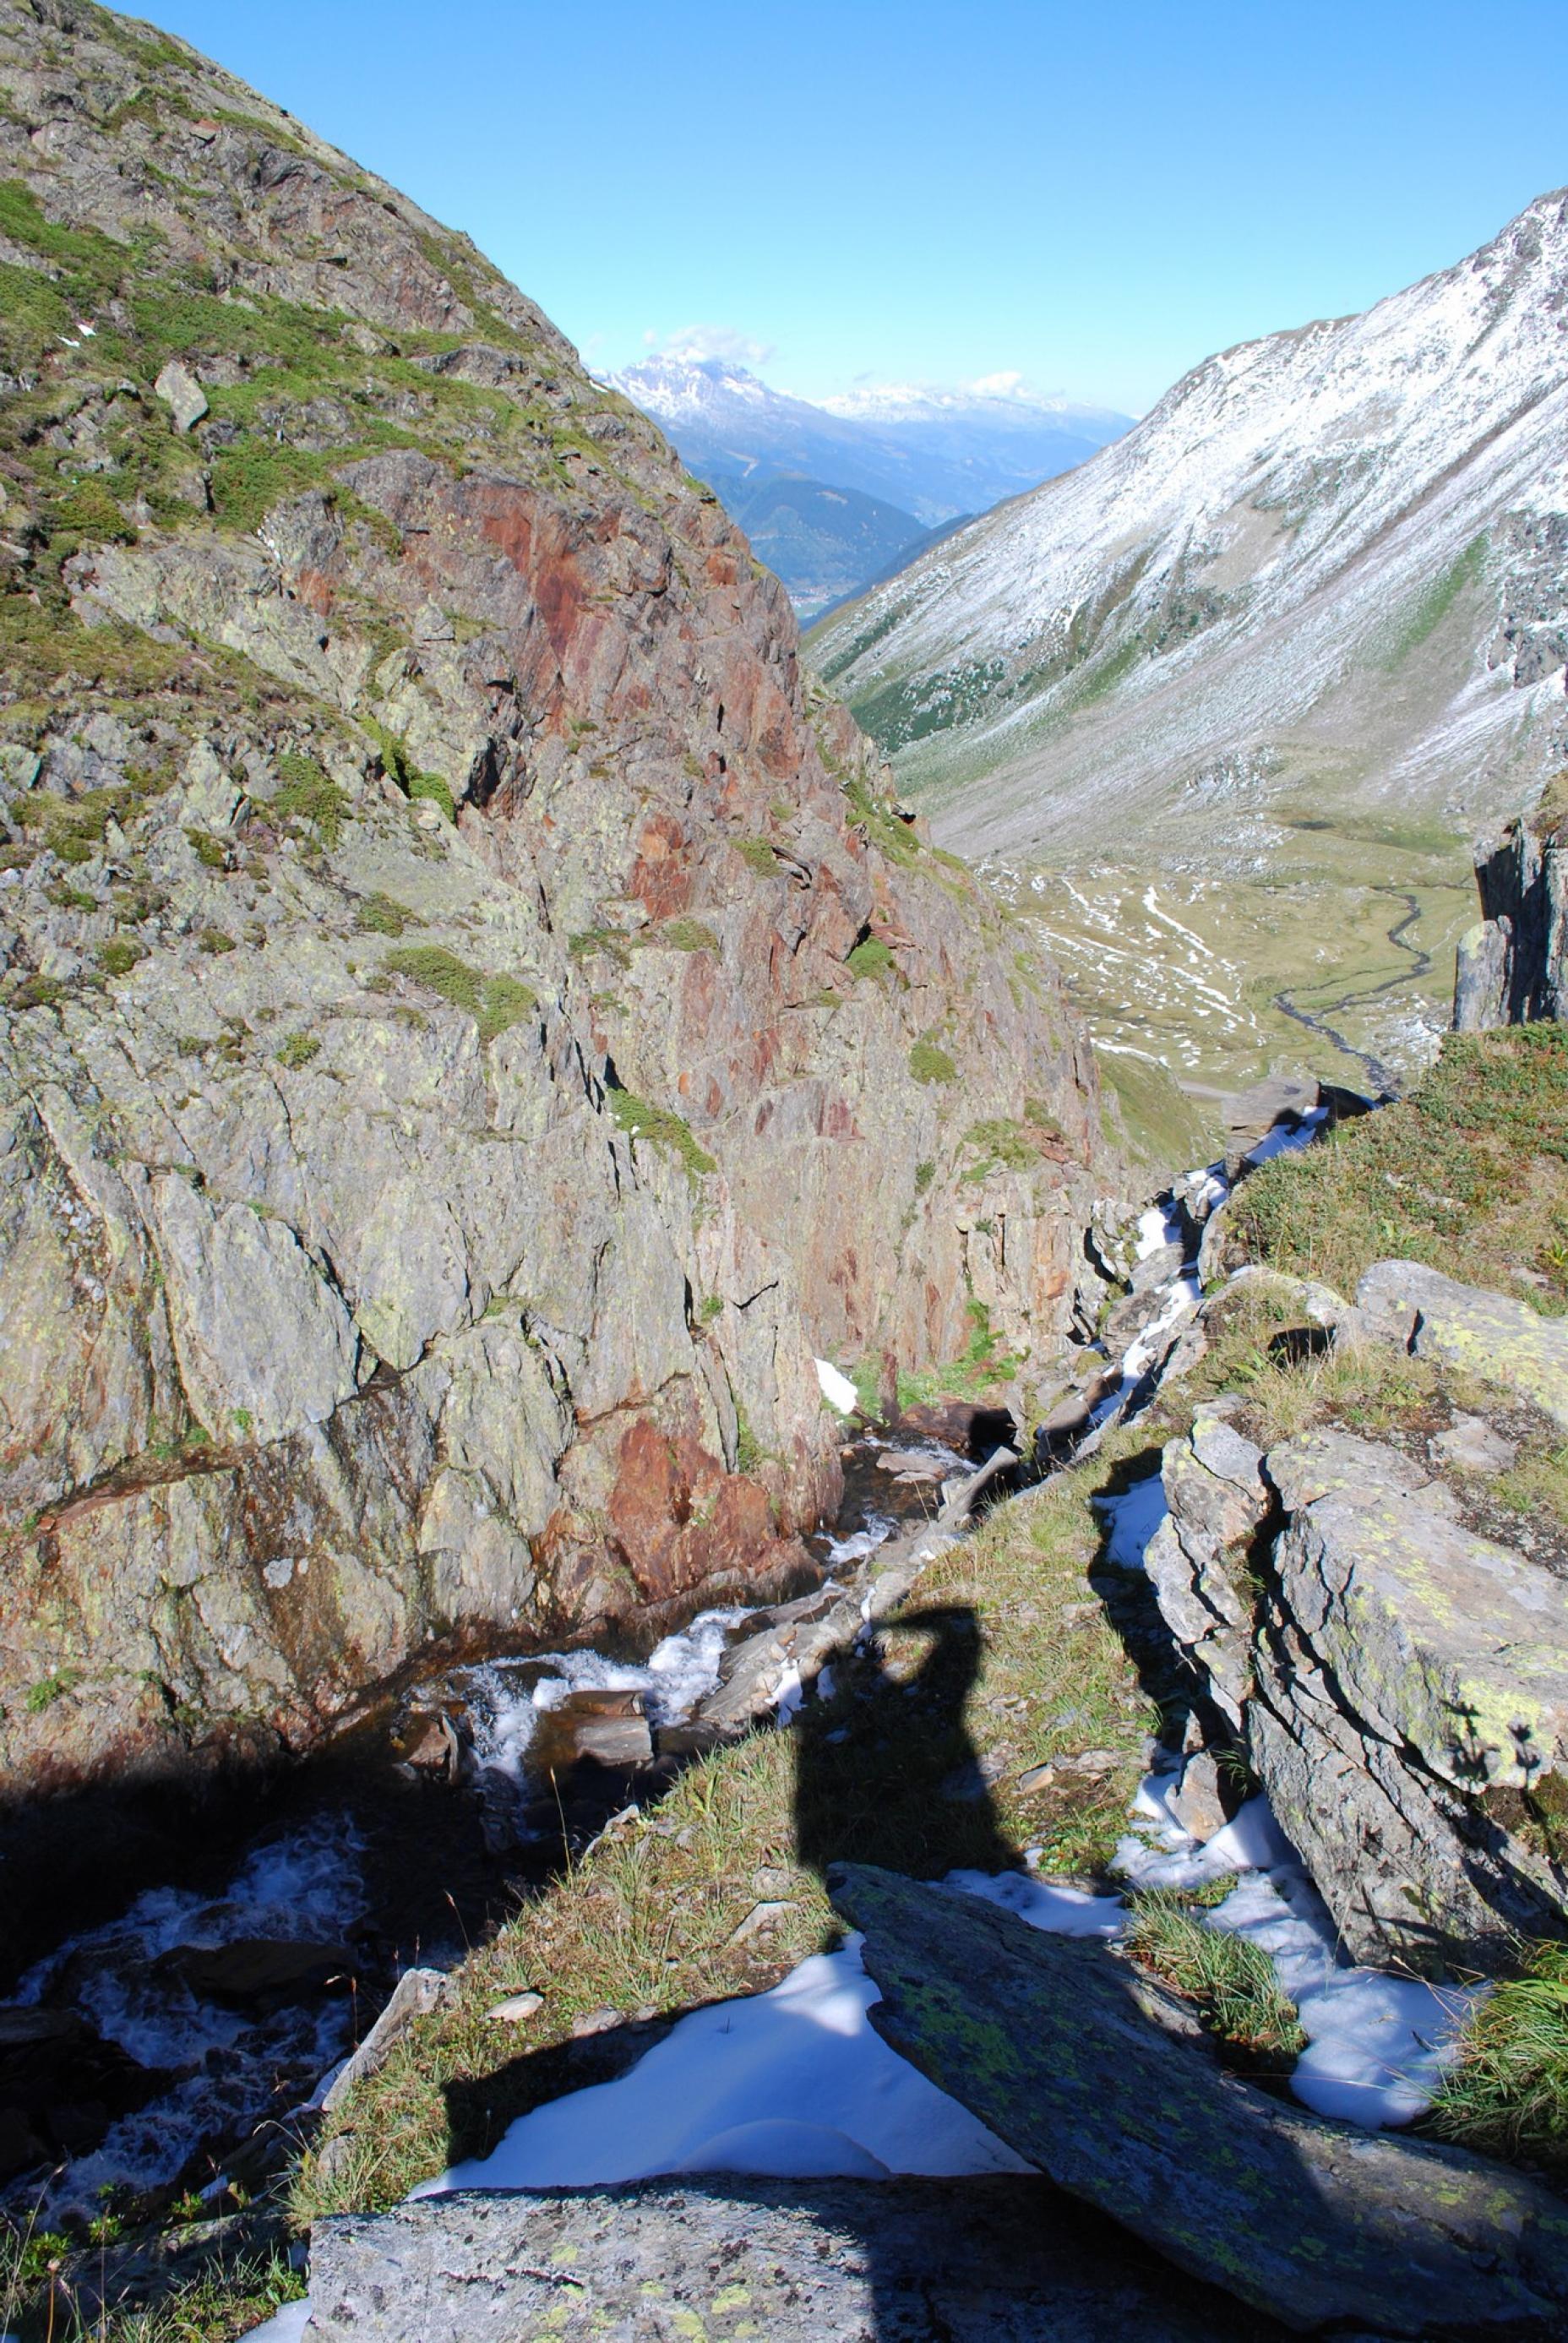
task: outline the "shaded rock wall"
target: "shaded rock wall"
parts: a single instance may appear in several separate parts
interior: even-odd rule
[[[1553,787],[1537,813],[1511,821],[1491,845],[1478,851],[1475,870],[1483,919],[1461,938],[1458,952],[1453,1021],[1456,1031],[1470,1031],[1568,1015],[1568,861],[1564,860],[1560,784]]]
[[[1056,980],[1000,904],[894,810],[881,768],[844,712],[804,682],[785,596],[645,420],[588,378],[557,331],[468,245],[182,45],[75,0],[0,0],[0,935],[6,968],[0,1032],[0,1766],[24,1787],[232,1745],[301,1746],[432,1645],[588,1635],[787,1582],[838,1491],[837,1428],[819,1402],[812,1352],[930,1364],[984,1343],[1042,1377],[1070,1313],[1075,1232],[1106,1175],[1091,1058]]]

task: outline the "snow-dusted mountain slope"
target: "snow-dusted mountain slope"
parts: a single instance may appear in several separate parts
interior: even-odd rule
[[[1435,817],[1457,830],[1524,799],[1568,753],[1568,194],[1541,197],[1484,249],[1355,317],[1315,324],[1225,352],[1188,375],[1131,433],[1076,470],[977,522],[819,628],[810,647],[820,671],[898,758],[910,785],[932,784],[938,831],[966,849],[1033,859],[1223,852],[1266,859],[1322,812]]]
[[[1081,462],[1129,427],[1129,417],[1110,411],[989,390],[936,392],[905,388],[860,391],[820,407],[774,390],[742,367],[722,359],[660,357],[611,377],[612,383],[667,430],[689,468],[706,478],[719,473],[794,474],[876,498],[913,514],[927,527],[983,510]]]

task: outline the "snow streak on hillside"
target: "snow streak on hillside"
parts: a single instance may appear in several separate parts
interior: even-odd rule
[[[1352,318],[1315,324],[1221,354],[1186,377],[1135,429],[1080,468],[980,521],[823,626],[813,643],[820,669],[898,757],[910,782],[944,783],[938,827],[967,850],[1057,855],[1107,838],[1114,806],[1118,850],[1271,852],[1286,840],[1271,818],[1282,803],[1425,814],[1458,826],[1524,799],[1568,750],[1563,679],[1568,626],[1568,197],[1542,197],[1479,254]]]

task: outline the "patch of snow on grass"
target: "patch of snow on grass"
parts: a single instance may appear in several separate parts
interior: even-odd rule
[[[879,1996],[853,1937],[842,1952],[809,1956],[769,1993],[694,2010],[622,2077],[549,2101],[513,2124],[490,2157],[460,2164],[414,2193],[424,2196],[457,2188],[548,2188],[612,2185],[670,2173],[728,2170],[794,2177],[901,2173],[951,2176],[1023,2172],[1032,2167],[893,2051],[872,2031],[867,2013]]]
[[[822,1396],[837,1412],[847,1417],[856,1412],[859,1405],[859,1395],[853,1383],[829,1362],[818,1357],[814,1363]]]

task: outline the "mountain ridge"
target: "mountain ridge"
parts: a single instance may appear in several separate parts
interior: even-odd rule
[[[1402,599],[1417,651],[1448,613],[1420,605],[1420,568],[1433,548],[1401,547],[1401,533],[1491,463],[1439,548],[1450,562],[1465,554],[1480,527],[1562,511],[1565,475],[1543,432],[1509,470],[1508,436],[1555,411],[1568,381],[1561,315],[1568,273],[1564,194],[1544,195],[1475,255],[1349,319],[1322,320],[1216,354],[1175,385],[1123,440],[1002,516],[989,516],[816,639],[812,654],[899,759],[905,779],[964,793],[963,811],[941,816],[944,832],[1000,851],[1028,849],[1048,798],[1052,825],[1075,824],[1166,774],[1195,779],[1204,754],[1281,749],[1261,735],[1302,722],[1308,745],[1345,749],[1299,689],[1220,693],[1212,681],[1219,659],[1266,623],[1310,624],[1313,595],[1345,593],[1354,568],[1388,548],[1400,557],[1398,574],[1379,588]],[[1543,571],[1563,549],[1491,546],[1497,619],[1513,683],[1527,691],[1560,666],[1568,599]],[[1564,747],[1564,728],[1553,726],[1528,775],[1460,795],[1466,814],[1499,810]],[[1321,647],[1317,681],[1326,690],[1375,628],[1362,610],[1343,642]],[[1483,357],[1517,387],[1505,399],[1480,379]],[[1114,714],[1139,702],[1141,739],[1121,738]],[[981,740],[989,774],[982,803],[972,789]],[[1513,348],[1483,348],[1512,320],[1519,328]],[[1540,616],[1507,605],[1536,601],[1548,590],[1553,606]],[[1024,736],[1053,722],[1059,737],[1037,746]],[[1472,582],[1468,572],[1448,581],[1450,603]],[[1375,781],[1376,745],[1360,777]]]

